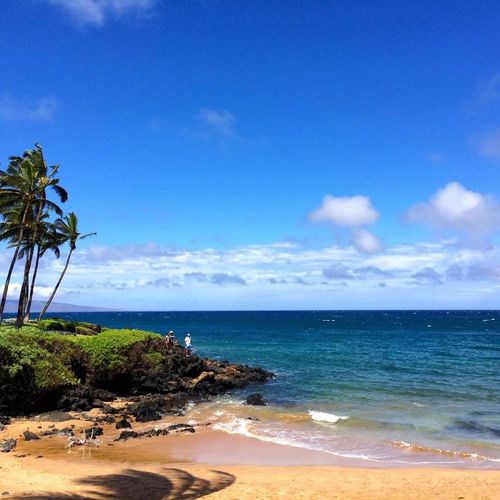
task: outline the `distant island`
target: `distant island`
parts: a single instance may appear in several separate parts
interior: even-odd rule
[[[51,313],[88,312],[116,312],[116,309],[112,309],[89,306],[84,306],[71,304],[52,302],[47,311]],[[16,313],[18,305],[17,300],[6,300],[5,313]],[[33,300],[31,308],[32,312],[39,312],[45,306],[45,301],[41,301]]]

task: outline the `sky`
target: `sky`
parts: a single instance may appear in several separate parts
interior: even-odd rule
[[[59,302],[134,310],[355,309],[448,309],[499,308],[500,298],[500,5],[493,1],[434,1],[164,0],[3,0],[0,21],[0,169],[7,166],[9,157],[40,143],[50,164],[60,164],[61,183],[70,193],[64,210],[77,212],[82,232],[97,232],[97,236],[81,241],[55,300]],[[64,265],[66,249],[60,259],[45,257],[35,295],[39,300],[49,295]],[[0,245],[0,271],[6,272],[13,250]],[[17,292],[21,278],[19,267],[13,277],[12,298]]]

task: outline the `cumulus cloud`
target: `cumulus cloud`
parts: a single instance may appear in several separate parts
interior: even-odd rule
[[[420,223],[430,226],[436,229],[464,232],[474,236],[484,236],[500,229],[500,204],[495,197],[468,190],[456,182],[451,182],[437,192],[428,202],[415,205],[407,211],[407,220],[411,222]]]
[[[489,160],[500,160],[500,127],[486,132],[476,133],[471,136],[470,141],[473,146],[482,157]]]
[[[7,95],[0,97],[0,120],[7,122],[53,122],[57,106],[57,102],[55,98],[50,96],[32,100],[23,100]]]
[[[148,13],[156,4],[158,0],[44,0],[50,4],[61,8],[72,17],[72,19],[80,24],[89,26],[100,27],[104,25],[108,19],[117,19],[132,15],[138,15]]]
[[[378,217],[378,213],[373,207],[369,198],[365,196],[360,195],[349,197],[334,197],[330,195],[326,195],[323,199],[321,206],[315,210],[310,215],[310,220],[317,223],[327,222],[342,226],[361,226],[370,224],[376,221]]]
[[[360,228],[353,231],[352,237],[352,241],[355,248],[362,253],[368,254],[378,252],[382,247],[380,240],[371,232],[365,229]]]

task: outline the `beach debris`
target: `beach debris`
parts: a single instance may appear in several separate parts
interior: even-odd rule
[[[6,453],[11,451],[16,448],[17,442],[15,439],[6,439],[8,440],[1,441],[0,444],[0,452]]]
[[[40,438],[39,436],[32,432],[28,430],[27,430],[23,432],[24,440],[29,441],[35,440],[39,440]]]
[[[117,428],[115,429],[123,429],[130,428],[132,427],[130,422],[125,418],[127,417],[122,417],[122,419],[117,422],[116,423],[115,427]]]
[[[262,406],[267,406],[267,404],[260,393],[254,393],[249,395],[243,403],[243,404],[247,405]]]
[[[69,449],[73,448],[75,446],[85,446],[100,447],[101,441],[96,439],[96,435],[93,431],[88,436],[85,429],[82,433],[83,438],[79,438],[75,436],[69,437],[67,441],[66,448]],[[92,428],[93,430],[97,428]]]
[[[246,420],[255,421],[260,421],[260,419],[255,417],[250,416],[246,418],[248,419]]]
[[[4,491],[0,494],[3,496],[5,496],[10,495],[9,491]]]

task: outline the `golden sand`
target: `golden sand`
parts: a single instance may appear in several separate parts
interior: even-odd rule
[[[192,499],[207,495],[215,499],[406,499],[500,499],[500,471],[426,468],[380,469],[367,469],[329,465],[333,458],[323,453],[262,442],[255,439],[213,431],[208,427],[200,427],[195,434],[182,434],[132,440],[123,443],[112,441],[118,433],[113,426],[107,426],[99,448],[81,447],[67,451],[64,437],[45,437],[38,441],[25,442],[20,435],[28,427],[35,432],[47,429],[51,422],[20,421],[13,424],[0,434],[0,438],[17,437],[18,445],[14,451],[0,454],[0,494],[3,498],[100,499],[108,498],[131,499]],[[76,430],[91,424],[76,420],[55,425],[62,427],[72,423]]]

